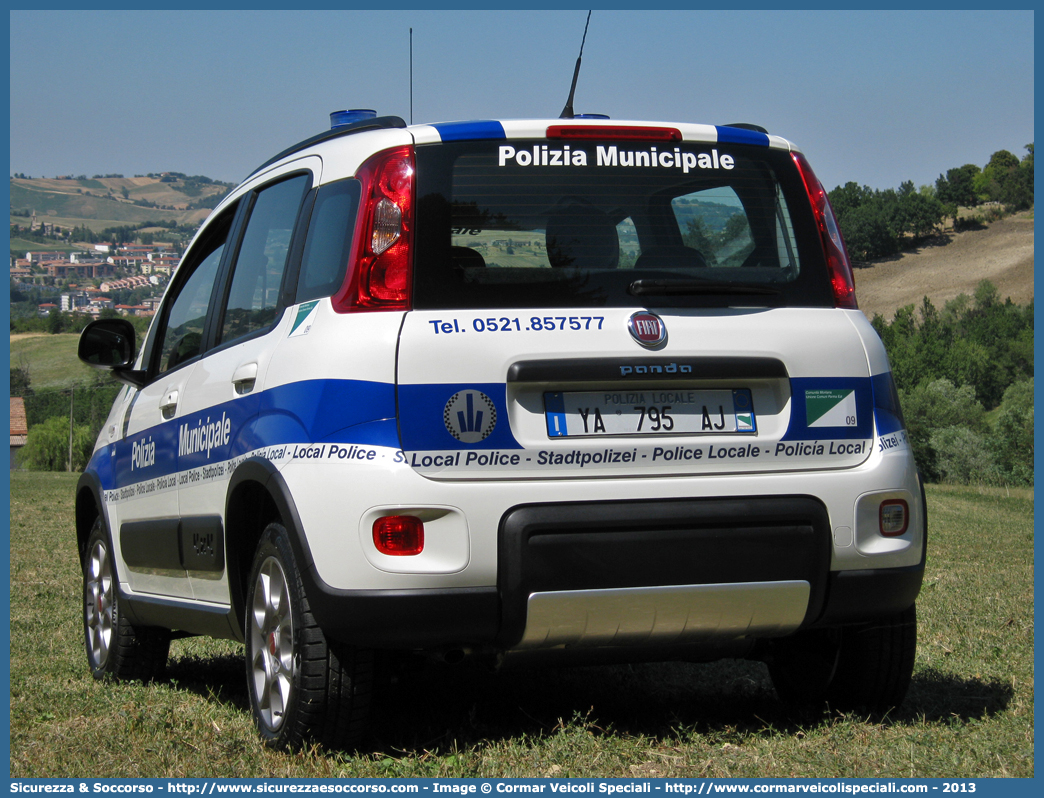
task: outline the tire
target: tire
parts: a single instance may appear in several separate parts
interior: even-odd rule
[[[867,711],[873,714],[883,714],[899,706],[904,699],[912,677],[916,650],[916,609],[912,606],[901,613],[872,622],[852,625],[832,630],[813,630],[776,643],[767,664],[776,692],[784,703],[797,708],[818,708],[825,705],[842,712]]]
[[[827,695],[830,705],[843,711],[866,710],[880,715],[899,706],[904,699],[912,678],[916,651],[917,624],[915,605],[901,613],[875,622],[842,628],[842,642],[835,675]]]
[[[100,518],[96,518],[89,537],[83,569],[83,620],[85,652],[94,679],[113,677],[123,680],[138,680],[146,682],[159,678],[163,673],[169,652],[170,630],[153,627],[133,627],[120,612],[118,586],[109,538]]]
[[[828,690],[836,672],[840,647],[841,631],[837,629],[803,631],[793,636],[774,642],[768,662],[769,672],[775,689],[780,699],[789,706],[797,708],[821,707],[827,700]]]
[[[246,672],[251,710],[259,734],[269,748],[297,750],[307,741],[315,741],[326,747],[342,749],[357,745],[367,728],[373,682],[373,652],[329,643],[313,618],[286,530],[275,522],[264,529],[254,558],[245,605]]]

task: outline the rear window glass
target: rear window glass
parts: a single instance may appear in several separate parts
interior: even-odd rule
[[[418,308],[588,306],[834,305],[806,196],[787,153],[764,148],[689,143],[481,141],[417,147],[418,194],[414,305]]]

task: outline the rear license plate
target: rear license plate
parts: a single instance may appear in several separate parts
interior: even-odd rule
[[[627,391],[549,392],[544,394],[545,414],[549,438],[615,435],[714,434],[757,432],[751,394],[748,389],[723,389],[707,390],[685,389],[655,389]]]

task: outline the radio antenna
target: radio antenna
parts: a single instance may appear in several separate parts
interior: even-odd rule
[[[574,94],[581,65],[582,54],[591,15],[591,11],[589,9],[586,22],[580,50],[575,66],[571,86],[566,104],[559,118],[568,119],[574,118],[573,104]]]
[[[410,69],[410,124],[413,125],[413,31],[411,26],[409,32]]]

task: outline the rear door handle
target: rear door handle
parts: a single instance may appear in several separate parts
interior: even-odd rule
[[[257,362],[243,364],[236,369],[232,378],[232,382],[238,394],[245,394],[251,392],[255,386],[257,375]]]

